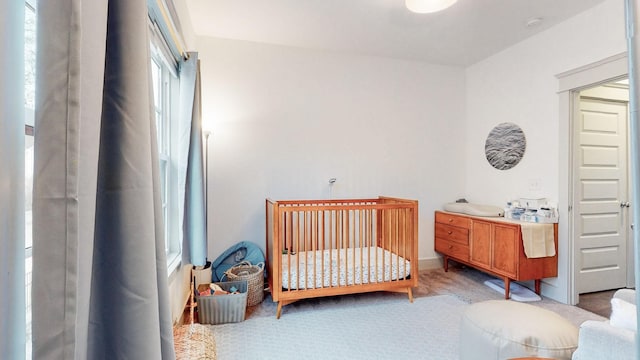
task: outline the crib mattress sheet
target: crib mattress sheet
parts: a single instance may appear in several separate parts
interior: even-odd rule
[[[345,286],[390,281],[406,278],[410,274],[411,266],[410,261],[399,255],[379,247],[358,247],[358,248],[306,251],[293,254],[282,254],[282,287],[286,289],[309,289],[333,286]]]

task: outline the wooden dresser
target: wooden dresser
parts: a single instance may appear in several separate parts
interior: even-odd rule
[[[441,211],[435,211],[435,251],[443,255],[444,263],[444,270],[448,272],[448,263],[450,259],[475,268],[503,279],[505,283],[505,299],[509,298],[510,281],[520,281],[535,280],[535,293],[540,294],[540,282],[542,278],[557,277],[557,263],[558,233],[557,224],[554,224],[554,234],[556,255],[551,257],[535,258],[529,258],[525,255],[520,226],[521,222],[497,217],[479,217]]]

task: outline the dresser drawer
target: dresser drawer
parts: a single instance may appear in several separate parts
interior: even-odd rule
[[[469,231],[467,228],[465,228],[439,223],[435,223],[435,237],[450,241],[461,243],[463,245],[468,245]]]
[[[465,262],[469,262],[469,247],[460,243],[439,238],[435,238],[435,251],[449,256],[453,258],[458,259]]]
[[[447,224],[468,229],[470,228],[470,220],[468,217],[452,215],[452,214],[441,212],[435,212],[435,223]]]

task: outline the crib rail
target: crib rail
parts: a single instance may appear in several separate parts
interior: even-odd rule
[[[418,201],[386,197],[370,199],[280,201],[266,200],[266,244],[269,285],[274,301],[358,292],[386,290],[396,287],[413,287],[417,285]]]

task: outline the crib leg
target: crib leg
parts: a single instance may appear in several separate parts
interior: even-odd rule
[[[280,302],[278,302],[276,314],[276,319],[279,319],[281,315],[282,309],[282,307],[283,305],[281,300]]]
[[[408,287],[408,291],[407,292],[409,299],[410,303],[413,303],[413,301],[412,288],[410,287]]]

